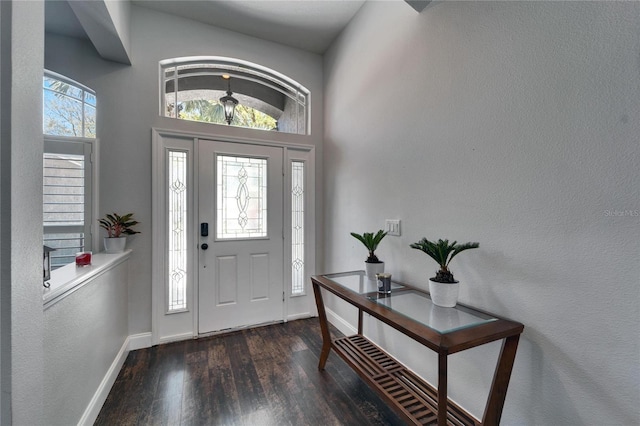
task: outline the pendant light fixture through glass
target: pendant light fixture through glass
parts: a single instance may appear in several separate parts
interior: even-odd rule
[[[228,88],[226,96],[224,96],[219,99],[220,103],[223,105],[225,117],[225,120],[229,126],[234,118],[235,109],[238,104],[238,100],[233,97],[230,87],[230,75],[225,74],[221,77],[227,80],[228,84]]]

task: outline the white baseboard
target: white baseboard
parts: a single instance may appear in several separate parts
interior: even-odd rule
[[[93,425],[98,416],[101,409],[124,363],[129,352],[130,339],[127,337],[103,379],[78,423],[79,426],[89,425]]]
[[[349,336],[357,333],[357,328],[348,322],[331,310],[325,307],[326,314],[327,316],[327,320],[333,325],[341,332],[346,335]]]
[[[131,351],[146,348],[152,347],[152,335],[149,331],[148,333],[141,333],[128,336],[129,345],[128,350]]]

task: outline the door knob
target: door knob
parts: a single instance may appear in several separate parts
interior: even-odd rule
[[[208,245],[207,243],[203,243],[202,245],[201,243],[201,248],[202,250],[206,250],[208,249]]]

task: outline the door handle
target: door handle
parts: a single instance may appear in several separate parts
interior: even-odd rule
[[[206,243],[202,243],[204,244],[200,244],[202,245],[200,246],[202,250],[207,250],[208,248],[208,244]]]

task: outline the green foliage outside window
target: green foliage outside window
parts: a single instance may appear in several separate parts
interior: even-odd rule
[[[179,103],[179,118],[189,120],[207,122],[226,125],[223,107],[219,102],[212,100],[191,100]],[[275,130],[277,127],[277,121],[272,117],[260,111],[245,105],[238,105],[235,110],[234,118],[231,125],[236,126],[268,130]]]

